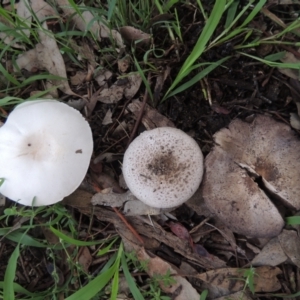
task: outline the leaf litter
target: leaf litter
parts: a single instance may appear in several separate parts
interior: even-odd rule
[[[154,30],[154,34],[129,26],[124,26],[117,30],[108,28],[104,17],[95,19],[94,14],[83,5],[79,15],[66,0],[57,0],[57,4],[74,27],[85,33],[90,32],[100,44],[105,40],[114,42],[119,55],[111,59],[108,55],[99,65],[99,59],[94,51],[98,45],[91,41],[87,43],[76,37],[70,44],[72,49],[77,49],[79,64],[75,67],[65,56],[55,38],[56,28],[45,17],[58,17],[52,7],[43,1],[34,1],[30,7],[28,2],[20,1],[16,11],[19,17],[26,21],[28,28],[32,27],[31,8],[42,24],[38,31],[39,43],[29,50],[20,51],[16,63],[15,73],[26,70],[34,75],[44,71],[63,79],[49,79],[44,85],[49,89],[58,87],[57,94],[64,97],[78,95],[82,102],[78,109],[86,109],[95,134],[95,154],[106,154],[112,158],[100,161],[101,167],[94,175],[90,172],[82,188],[63,201],[64,205],[75,209],[82,219],[93,217],[105,236],[105,225],[111,231],[120,235],[124,243],[134,248],[140,260],[150,262],[147,271],[150,277],[163,276],[169,273],[175,278],[176,284],[164,286],[161,282],[161,289],[175,299],[199,299],[201,290],[208,289],[210,298],[224,297],[252,299],[252,295],[245,291],[245,273],[250,265],[254,266],[254,285],[256,293],[287,292],[286,286],[291,282],[282,275],[289,265],[291,274],[299,273],[299,239],[297,233],[287,228],[263,240],[254,232],[240,232],[224,218],[220,221],[206,208],[211,204],[203,202],[203,189],[199,190],[195,201],[169,213],[162,211],[153,212],[153,208],[142,206],[120,183],[121,174],[120,163],[129,135],[135,123],[140,119],[139,130],[168,126],[182,128],[197,140],[206,154],[211,153],[214,144],[213,135],[224,127],[230,128],[230,122],[238,116],[250,124],[255,120],[254,113],[271,115],[278,120],[288,120],[289,113],[292,127],[299,130],[299,108],[290,106],[294,101],[298,107],[299,99],[294,93],[297,88],[292,88],[290,97],[288,77],[295,81],[299,81],[295,70],[279,68],[268,69],[231,63],[226,66],[236,75],[232,77],[219,69],[206,83],[213,96],[212,106],[208,104],[199,87],[191,90],[169,102],[160,103],[164,90],[169,86],[175,62],[166,55],[162,63],[155,57],[150,55],[150,62],[159,68],[154,77],[154,102],[149,101],[144,107],[141,101],[144,97],[139,91],[143,87],[141,74],[132,72],[134,68],[127,46],[135,45],[137,52],[152,48],[151,39],[157,42],[161,36]],[[87,274],[96,258],[92,247],[84,246],[79,248],[77,259]],[[254,163],[239,163],[238,169],[244,168],[241,177],[249,176],[254,186],[260,185],[256,178],[265,180],[265,174],[255,172]],[[118,207],[145,243],[140,242],[128,227],[119,219],[110,207]],[[62,275],[69,268],[62,261],[47,266],[51,274],[55,267]],[[293,52],[286,51],[282,62],[298,64],[298,59]],[[287,210],[289,214],[294,214],[299,205],[291,204],[284,208],[279,205],[280,213]],[[192,24],[185,36],[191,40],[197,31],[197,24]],[[55,235],[43,232],[43,236],[52,244],[59,243]],[[287,26],[266,9],[262,12],[282,26]],[[1,31],[0,38],[4,43],[11,43],[13,39]],[[182,273],[181,268],[184,264],[193,269],[193,275]],[[275,50],[273,46],[259,50],[266,55]],[[22,44],[12,43],[16,49],[26,49]],[[23,34],[30,38],[30,29],[23,29]],[[39,91],[39,87],[33,85],[31,93]],[[218,55],[229,50],[220,48]],[[252,81],[254,72],[259,79]],[[59,285],[66,279],[60,276]],[[292,160],[285,165],[295,165]],[[268,192],[264,189],[263,193],[269,198]],[[261,226],[265,227],[267,216]],[[235,217],[236,226],[241,227]],[[273,149],[265,152],[270,155]],[[87,224],[80,223],[83,229]],[[173,50],[172,46],[165,52]],[[258,145],[255,139],[253,146]],[[278,217],[282,226],[282,218]],[[238,145],[246,144],[240,141]],[[286,101],[289,96],[291,101]]]

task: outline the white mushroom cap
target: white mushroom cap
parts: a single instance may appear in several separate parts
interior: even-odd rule
[[[9,198],[22,204],[35,206],[48,205],[58,202],[71,193],[79,186],[87,172],[93,148],[93,142],[91,130],[89,125],[79,112],[65,104],[54,100],[36,100],[22,103],[13,110],[0,130],[0,178],[5,179],[0,189],[0,193]]]
[[[179,129],[168,127],[161,127],[143,133],[134,140],[126,151],[124,156],[123,165],[123,174],[127,185],[131,192],[140,200],[150,206],[160,208],[168,208],[177,206],[188,200],[197,190],[202,179],[203,171],[203,155],[197,143],[189,136]]]

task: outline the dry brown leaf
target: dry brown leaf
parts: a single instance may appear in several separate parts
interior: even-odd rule
[[[146,104],[144,111],[144,113],[141,120],[143,124],[146,128],[148,130],[153,129],[157,127],[175,127],[174,123],[164,116],[162,115],[155,109]],[[127,106],[130,111],[134,114],[135,118],[138,118],[142,106],[142,102],[136,99],[137,100],[134,100]]]
[[[93,50],[89,45],[88,43],[83,43],[82,45],[78,45],[75,40],[71,39],[69,41],[70,46],[78,55],[77,57],[79,61],[83,61],[81,60],[86,59],[93,68],[96,68],[97,65],[96,58],[95,54]]]
[[[285,75],[291,78],[299,80],[299,72],[297,69],[283,68],[278,68],[279,71]],[[299,64],[300,60],[294,56],[295,55],[290,52],[286,52],[284,57],[281,60],[281,62],[286,63]]]
[[[135,95],[140,87],[142,80],[141,76],[140,75],[136,73],[132,73],[127,76],[128,82],[125,87],[124,91],[124,95],[126,99],[132,99]]]
[[[87,30],[87,26],[92,22],[92,26],[88,29],[93,33],[98,41],[102,41],[102,38],[107,38],[112,37],[116,43],[122,49],[124,46],[120,33],[115,30],[111,30],[103,23],[96,19],[94,15],[88,10],[82,12],[81,16],[77,14],[77,13],[71,6],[67,0],[56,0],[57,3],[67,16],[71,17],[75,24],[77,28],[84,32]],[[80,7],[85,7],[82,3]]]
[[[123,98],[123,95],[125,87],[123,86],[119,86],[118,84],[114,84],[109,88],[104,88],[100,93],[97,100],[103,103],[112,104],[116,103]]]
[[[111,71],[104,69],[102,69],[98,71],[94,78],[97,82],[100,87],[107,85],[108,80],[112,77],[113,73]]]
[[[131,61],[131,59],[129,55],[127,55],[121,59],[118,59],[118,68],[121,73],[125,73],[128,69],[130,65]]]
[[[223,268],[209,271],[195,276],[200,279],[206,283],[208,289],[212,289],[215,295],[217,290],[219,295],[222,296],[228,295],[243,290],[245,285],[244,277],[243,276],[245,269],[231,268]],[[282,273],[280,269],[276,267],[263,266],[255,269],[254,282],[254,286],[255,292],[273,292],[277,291],[281,288],[281,284],[276,276]]]
[[[64,61],[55,39],[53,36],[48,30],[46,22],[44,22],[43,25],[44,30],[39,30],[40,43],[36,45],[36,49],[37,57],[40,67],[46,68],[50,74],[65,78],[61,80],[53,80],[53,85],[57,85],[59,89],[65,93],[71,95],[75,95],[70,88],[67,78],[66,70]]]
[[[20,1],[17,6],[16,13],[17,11],[17,14],[22,21],[23,22],[28,24],[26,24],[29,28],[31,27],[32,15],[32,14],[29,8],[30,7],[29,2],[28,0],[20,0]],[[23,29],[22,31],[28,38],[30,34],[30,29]],[[36,1],[39,2],[43,2],[41,1]]]
[[[89,268],[93,260],[89,250],[88,247],[84,246],[85,247],[81,247],[79,251],[80,254],[78,258],[78,262],[86,273],[88,274],[89,272]]]
[[[283,231],[278,237],[279,242],[284,252],[293,263],[299,268],[300,268],[300,240],[296,231],[290,230],[283,230]]]
[[[39,20],[40,22],[44,21],[46,17],[51,16],[55,16],[57,15],[55,10],[46,2],[42,0],[33,0],[35,1],[31,1],[31,7],[33,11]]]
[[[173,209],[163,209],[152,207],[149,206],[144,203],[136,198],[134,200],[128,201],[125,204],[123,210],[124,215],[128,216],[132,216],[151,215],[158,215],[168,211],[170,211]]]
[[[176,281],[177,282],[167,287],[163,282],[160,282],[160,286],[162,290],[166,293],[172,294],[172,299],[177,300],[199,300],[200,296],[198,293],[186,279],[178,275],[179,271],[175,266],[173,266],[167,262],[156,256],[150,255],[146,252],[144,248],[140,248],[137,252],[137,256],[139,260],[147,263],[146,271],[149,275],[151,277],[158,275],[162,276],[168,274],[168,271]]]
[[[16,63],[18,67],[20,70],[25,69],[28,71],[33,73],[40,69],[40,65],[38,60],[37,59],[37,53],[35,48],[34,48],[19,55],[17,59],[16,58]],[[13,71],[17,71],[16,69]]]
[[[254,266],[261,266],[265,265],[274,266],[274,267],[286,261],[287,257],[284,252],[277,237],[272,239],[264,246],[264,247],[258,255],[252,260],[251,264]]]
[[[294,113],[290,113],[290,123],[291,127],[297,130],[300,130],[300,119],[299,114]]]
[[[134,200],[135,198],[131,192],[127,191],[127,192],[122,194],[114,193],[111,188],[106,188],[101,191],[93,196],[91,202],[94,205],[100,205],[114,207],[121,207],[125,202],[130,200]]]
[[[105,116],[102,121],[102,125],[108,125],[112,123],[113,122],[112,117],[112,113],[111,109],[108,109],[105,115]]]
[[[131,26],[125,26],[120,28],[120,32],[125,41],[126,41],[131,44],[131,43],[136,42],[138,46],[146,46],[150,44],[151,39],[151,35],[144,32]]]
[[[85,81],[87,74],[87,72],[85,71],[77,71],[75,75],[70,77],[70,81],[71,85],[77,85],[81,84]]]
[[[99,102],[110,104],[116,103],[123,98],[123,94],[127,99],[131,99],[137,92],[139,88],[142,81],[142,80],[139,74],[130,74],[125,78],[117,80],[113,85],[108,88],[104,88],[100,93],[98,99]]]
[[[13,39],[14,41],[14,36],[10,36],[8,32],[1,32],[0,30],[0,38],[4,43],[8,45],[9,43],[12,47],[20,49],[25,49],[25,47],[24,46],[19,44],[15,42],[12,43]],[[7,27],[13,29],[11,30],[16,30],[13,27],[7,20],[4,16],[0,15],[0,23],[4,24]]]

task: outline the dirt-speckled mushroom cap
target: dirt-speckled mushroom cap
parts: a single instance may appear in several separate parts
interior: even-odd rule
[[[300,157],[299,153],[300,141],[290,127],[267,116],[258,115],[251,124],[236,119],[228,126],[214,135],[216,145],[205,160],[205,173],[202,185],[203,197],[208,208],[214,213],[230,228],[237,233],[258,237],[267,237],[276,236],[282,229],[284,222],[277,208],[271,200],[282,201],[284,205],[300,210]]]
[[[32,205],[36,206],[49,205],[59,201],[71,193],[79,186],[87,172],[93,148],[93,141],[90,126],[78,111],[63,103],[53,100],[36,100],[22,103],[13,110],[5,123],[0,129],[0,176],[4,181],[0,188],[0,193],[13,200],[25,205]]]
[[[140,200],[150,206],[160,208],[169,208],[177,206],[188,200],[195,192],[199,186],[202,179],[203,171],[203,155],[197,143],[189,136],[179,129],[168,127],[162,127],[147,131],[141,134],[131,143],[124,156],[123,165],[123,174],[127,185],[131,192]]]

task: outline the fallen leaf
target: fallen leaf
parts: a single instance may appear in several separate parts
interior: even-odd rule
[[[217,289],[219,296],[225,296],[243,290],[245,285],[245,280],[244,273],[247,269],[231,268],[223,268],[209,271],[201,274],[196,275],[197,278],[207,283],[208,289],[212,289],[215,295]],[[261,267],[255,268],[254,283],[254,288],[256,293],[265,292],[273,292],[277,291],[281,288],[281,284],[276,276],[282,273],[280,269],[276,267],[263,266]]]
[[[146,104],[142,118],[142,123],[146,128],[148,130],[153,129],[157,127],[175,127],[174,123],[167,118],[161,114],[155,109]],[[127,107],[134,115],[135,119],[136,117],[136,120],[141,112],[142,102],[136,99],[131,102]]]
[[[144,248],[140,248],[137,252],[137,256],[139,260],[147,264],[146,271],[151,278],[157,275],[163,276],[169,273],[176,282],[170,285],[165,285],[163,281],[160,282],[160,287],[165,293],[172,294],[172,299],[177,300],[199,300],[200,296],[198,293],[186,279],[178,275],[179,271],[176,267],[166,262],[160,258],[156,256],[150,255],[146,252]]]
[[[300,268],[300,240],[298,235],[296,231],[290,230],[283,230],[281,234],[278,237],[279,242],[282,248],[282,249],[289,259],[299,268]]]
[[[80,254],[78,258],[78,262],[86,273],[87,275],[89,272],[89,268],[93,260],[89,250],[88,247],[84,247],[86,246],[79,248],[79,252]]]
[[[290,113],[290,123],[291,127],[297,130],[300,130],[300,116],[298,114],[294,113]]]
[[[17,59],[16,58],[16,63],[18,67],[20,70],[25,69],[30,72],[33,73],[39,70],[40,70],[40,66],[39,62],[37,58],[37,53],[35,48],[34,48],[19,55]],[[17,70],[14,66],[14,71],[18,71]]]
[[[88,31],[87,30],[87,25],[89,30],[93,33],[97,40],[100,41],[104,38],[108,38],[112,37],[113,39],[120,48],[123,48],[124,46],[120,33],[113,29],[109,29],[106,25],[97,18],[88,10],[80,10],[83,12],[79,16],[76,11],[73,9],[68,0],[56,0],[57,3],[67,16],[72,18],[77,28],[84,32]],[[85,8],[84,4],[81,4],[81,8]]]
[[[32,13],[29,8],[30,8],[29,1],[27,0],[20,0],[20,1],[17,6],[17,11],[16,9],[17,14],[24,24],[30,28],[31,26],[32,17]],[[25,29],[21,29],[22,33],[28,37],[30,36],[30,29]],[[38,2],[43,2],[41,1],[35,1]],[[25,26],[23,27],[25,28]]]
[[[126,56],[120,59],[118,59],[118,68],[121,73],[125,73],[128,69],[130,65],[131,61],[131,59],[129,55],[126,55]]]
[[[85,80],[87,75],[87,72],[85,71],[77,71],[75,75],[70,77],[70,81],[71,85],[78,85],[82,84]]]
[[[52,34],[48,30],[46,22],[44,22],[42,27],[46,30],[40,30],[38,31],[40,39],[40,43],[36,45],[37,58],[40,65],[42,67],[49,71],[50,74],[65,78],[61,80],[52,80],[53,84],[59,86],[57,87],[65,93],[71,95],[75,95],[70,88],[67,78],[66,70],[64,61],[55,39]]]
[[[112,77],[113,73],[110,71],[105,69],[101,69],[96,73],[94,78],[100,87],[107,85],[108,80]]]
[[[191,237],[188,231],[183,225],[179,223],[169,222],[168,225],[173,233],[180,238],[185,240],[189,242],[190,242]]]
[[[299,73],[297,69],[285,68],[278,68],[279,72],[280,72],[285,75],[291,78],[299,80]],[[286,63],[295,64],[299,64],[300,60],[294,56],[295,55],[288,51],[284,54],[286,55],[281,59],[281,62]]]
[[[272,239],[263,247],[263,248],[259,254],[252,260],[251,265],[256,266],[261,266],[265,265],[274,266],[274,267],[286,261],[288,257],[285,254],[277,237],[276,237]]]
[[[152,215],[159,215],[167,211],[171,211],[173,209],[164,209],[152,207],[147,205],[141,201],[136,198],[126,202],[123,209],[123,214],[127,216],[131,216]]]
[[[107,188],[96,194],[92,197],[91,203],[94,205],[100,205],[114,207],[121,207],[125,202],[136,198],[135,197],[129,190],[125,193],[121,194],[114,193],[111,188]]]
[[[127,76],[128,82],[125,87],[124,91],[124,95],[126,99],[132,99],[135,95],[139,89],[142,82],[142,79],[140,75],[136,73],[132,73]]]
[[[109,109],[108,109],[105,115],[105,116],[102,121],[102,125],[107,125],[112,123],[113,122],[112,117],[112,111]]]
[[[150,43],[151,39],[151,35],[144,32],[131,26],[123,26],[125,27],[121,27],[120,30],[121,35],[124,39],[126,41],[131,44],[131,43],[136,42],[137,45],[140,46],[148,46]]]

